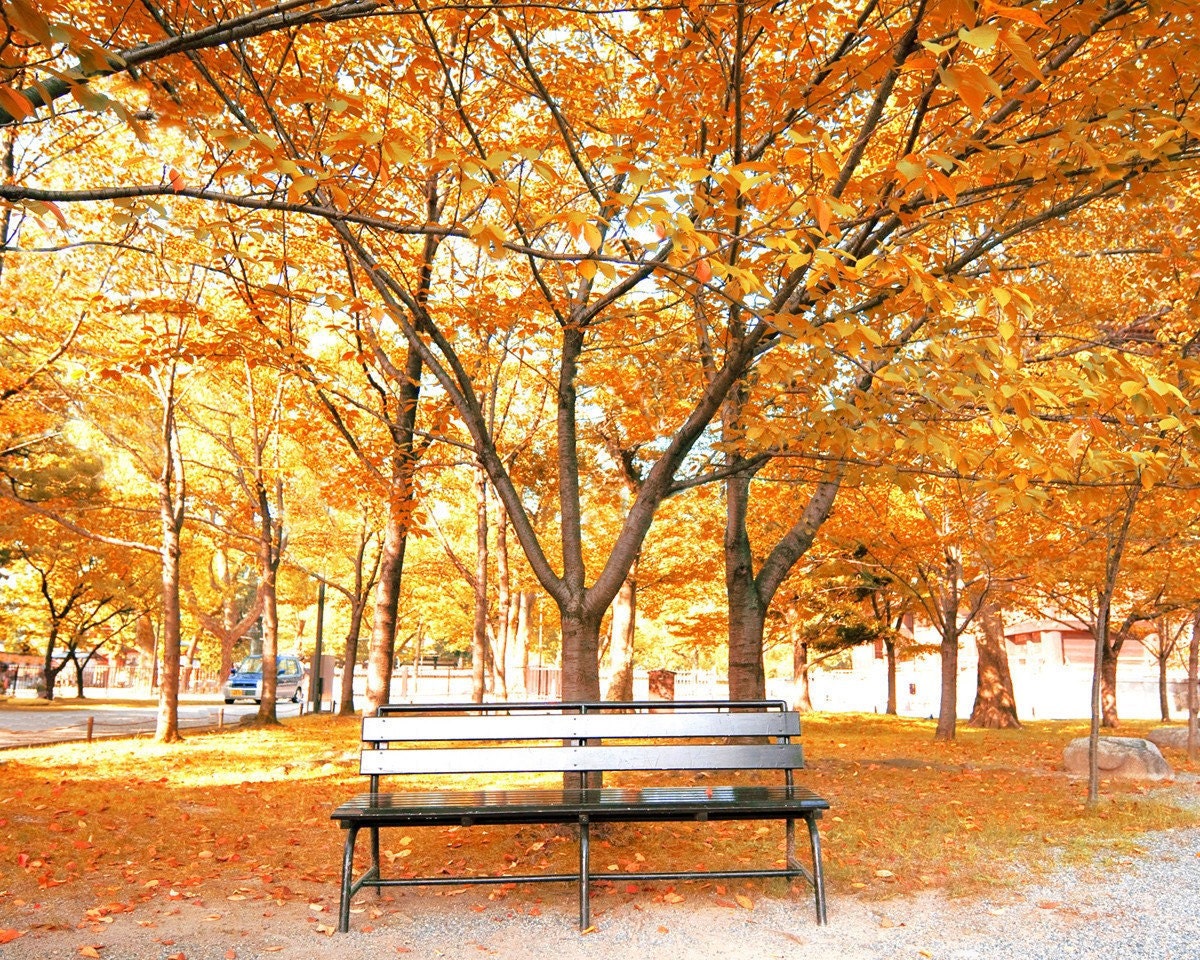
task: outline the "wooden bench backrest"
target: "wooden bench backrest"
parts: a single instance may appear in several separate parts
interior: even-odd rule
[[[449,715],[444,711],[430,715],[388,715],[363,718],[363,741],[371,746],[362,751],[361,772],[368,775],[533,772],[579,773],[626,770],[789,770],[803,767],[802,746],[789,740],[800,735],[799,715],[783,709],[730,711],[728,703],[720,707],[685,703],[655,705],[656,713],[618,713],[621,704],[515,706],[511,713],[486,704],[477,715]],[[727,738],[759,738],[774,742],[722,743]],[[387,743],[404,743],[404,749],[381,749]],[[660,740],[709,742],[653,743]],[[580,707],[594,712],[576,712]]]

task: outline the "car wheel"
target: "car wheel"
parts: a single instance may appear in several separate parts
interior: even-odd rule
[[[291,703],[299,703],[301,698],[300,697],[300,689],[298,685],[292,695],[290,699]]]
[[[234,698],[225,698],[224,701],[225,704],[229,705],[234,703]]]
[[[253,701],[257,706],[257,704],[261,704],[261,699],[254,699]]]

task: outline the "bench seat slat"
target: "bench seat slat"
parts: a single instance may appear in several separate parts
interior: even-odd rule
[[[501,717],[489,716],[401,716],[364,718],[362,739],[366,742],[523,740],[552,739],[633,739],[729,737],[795,737],[800,735],[799,715],[795,713],[692,713],[656,714],[595,713],[591,714],[514,714]]]
[[[803,767],[803,749],[799,743],[774,744],[626,746],[622,745],[406,749],[362,751],[360,769],[366,775],[413,774],[472,774],[512,772],[553,772],[562,773],[604,771],[790,769]]]
[[[771,785],[763,786],[667,787],[629,788],[418,791],[396,794],[361,794],[341,805],[330,817],[337,821],[396,825],[460,823],[464,820],[497,824],[544,823],[570,823],[586,815],[592,822],[678,820],[682,818],[733,819],[777,818],[781,816],[818,814],[829,808],[828,801],[799,786]]]

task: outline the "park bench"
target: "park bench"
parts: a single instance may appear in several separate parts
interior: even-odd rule
[[[592,878],[636,881],[691,878],[802,877],[813,887],[818,925],[827,922],[818,823],[829,802],[793,782],[793,771],[803,766],[799,719],[781,700],[732,703],[727,701],[655,702],[633,703],[490,704],[476,705],[386,705],[362,722],[361,773],[370,777],[370,790],[339,806],[330,816],[346,830],[338,930],[348,932],[352,897],[365,886],[382,887],[571,881],[578,883],[580,929],[590,927],[589,889]],[[384,828],[447,825],[528,825],[575,825],[578,829],[578,869],[575,873],[503,874],[448,876],[381,875],[379,831]],[[784,864],[732,870],[593,873],[589,863],[590,827],[595,824],[713,820],[783,820],[787,854]],[[476,777],[494,774],[559,774],[552,785],[513,786],[508,776],[485,789],[443,789],[444,775]],[[761,771],[781,776],[782,783],[679,785],[680,774],[664,778],[663,771],[697,772],[750,771],[749,779],[762,780]],[[393,775],[438,776],[435,787],[381,793],[380,778]],[[601,786],[605,772],[652,771],[653,786]],[[355,839],[365,827],[370,837],[370,866],[354,880]],[[811,850],[811,870],[796,855],[795,820],[806,822]]]

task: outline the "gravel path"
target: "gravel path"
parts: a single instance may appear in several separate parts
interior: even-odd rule
[[[78,927],[64,920],[82,915],[87,905],[46,903],[40,910],[27,909],[23,925],[58,921],[60,929],[36,929],[0,948],[1,959],[78,960],[88,946],[104,960],[319,960],[376,960],[387,957],[586,960],[966,960],[1198,960],[1200,935],[1196,896],[1200,889],[1200,828],[1151,834],[1139,839],[1138,854],[1056,874],[1046,882],[983,899],[950,900],[935,894],[872,901],[837,893],[830,897],[830,925],[821,929],[813,923],[810,901],[757,897],[750,910],[708,888],[680,885],[681,902],[669,903],[652,895],[608,891],[594,901],[595,933],[576,933],[574,890],[565,886],[489,897],[489,889],[407,891],[378,903],[370,894],[360,896],[350,934],[329,936],[337,890],[313,896],[314,903],[249,900],[235,902],[164,898],[107,922]]]

